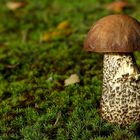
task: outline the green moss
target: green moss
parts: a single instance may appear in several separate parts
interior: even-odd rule
[[[26,7],[18,9],[14,11],[10,11],[5,5],[8,0],[1,0],[2,5],[0,11],[1,20],[0,25],[0,31],[1,35],[0,40],[0,118],[0,140],[7,140],[23,139],[28,140],[37,140],[41,139],[46,140],[56,139],[61,140],[65,140],[69,139],[76,140],[86,140],[90,139],[97,140],[105,140],[138,139],[140,138],[138,134],[139,126],[134,124],[128,128],[124,128],[106,123],[101,119],[99,111],[99,102],[101,94],[102,76],[102,54],[88,53],[83,51],[83,41],[87,32],[93,23],[100,18],[111,13],[111,12],[105,9],[104,5],[113,1],[111,0],[92,0],[84,1],[78,0],[74,1],[66,0],[39,1],[35,0],[31,1],[27,0],[28,4]],[[68,36],[63,35],[52,39],[51,41],[41,42],[40,38],[46,31],[55,31],[57,25],[65,20],[68,21],[73,32]],[[74,73],[78,74],[80,78],[80,83],[64,87],[64,80]],[[139,19],[140,12],[139,8],[140,4],[136,0],[130,1],[136,8],[124,12],[129,14]],[[140,64],[139,58],[140,54],[136,52],[137,63]]]

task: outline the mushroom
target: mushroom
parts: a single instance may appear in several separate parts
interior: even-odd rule
[[[135,19],[127,15],[121,14],[117,14],[115,15],[111,15],[104,17],[98,21],[96,23],[94,26],[92,26],[85,40],[84,45],[85,50],[89,51],[94,52],[104,53],[103,68],[103,79],[102,92],[100,104],[100,112],[103,119],[109,122],[121,125],[129,125],[133,122],[140,122],[140,73],[134,57],[132,52],[140,50],[140,23]]]

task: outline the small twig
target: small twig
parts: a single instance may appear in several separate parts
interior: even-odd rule
[[[55,122],[53,126],[53,127],[57,127],[55,126],[57,125],[59,120],[61,116],[61,111],[59,111]]]
[[[22,33],[22,43],[25,43],[27,39],[27,36],[28,30],[23,30]]]

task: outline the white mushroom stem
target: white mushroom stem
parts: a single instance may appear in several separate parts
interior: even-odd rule
[[[140,120],[140,79],[139,81],[140,74],[134,58],[133,54],[127,53],[121,53],[123,54],[117,53],[109,53],[104,55],[103,78],[103,88],[101,102],[101,114],[103,118],[104,119],[110,121],[110,122],[125,125],[129,124],[132,122],[136,121],[136,122]]]

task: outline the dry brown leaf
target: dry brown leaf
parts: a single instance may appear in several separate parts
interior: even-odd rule
[[[15,10],[26,6],[28,4],[25,2],[16,2],[12,1],[14,2],[10,1],[6,3],[6,7],[10,10],[14,11]]]
[[[80,81],[79,76],[76,74],[72,74],[69,78],[64,81],[66,87],[67,86],[73,84],[81,82]]]
[[[123,1],[115,1],[117,2],[112,2],[112,3],[106,6],[106,9],[116,12],[121,12],[125,9],[123,8],[130,8],[133,6],[127,2]]]
[[[66,21],[62,21],[62,22],[58,24],[57,28],[61,30],[62,30],[66,29],[71,28],[70,25],[69,21],[65,20]]]
[[[51,41],[55,38],[60,36],[61,34],[61,32],[59,31],[49,31],[47,32],[42,35],[40,40],[42,41],[40,42],[47,42]]]
[[[43,34],[40,39],[41,42],[46,42],[44,41],[48,42],[52,40],[51,33],[52,32],[47,32]]]
[[[51,36],[52,38],[55,37],[62,35],[62,32],[59,30],[55,30],[51,32]]]
[[[0,48],[3,48],[7,46],[3,44],[0,44]]]
[[[55,28],[51,31],[49,31],[42,35],[40,40],[42,41],[40,42],[46,42],[51,41],[57,38],[62,38],[62,37],[71,35],[73,31],[71,27],[70,26],[69,22],[68,21],[64,21],[60,23],[59,23],[56,28]]]

